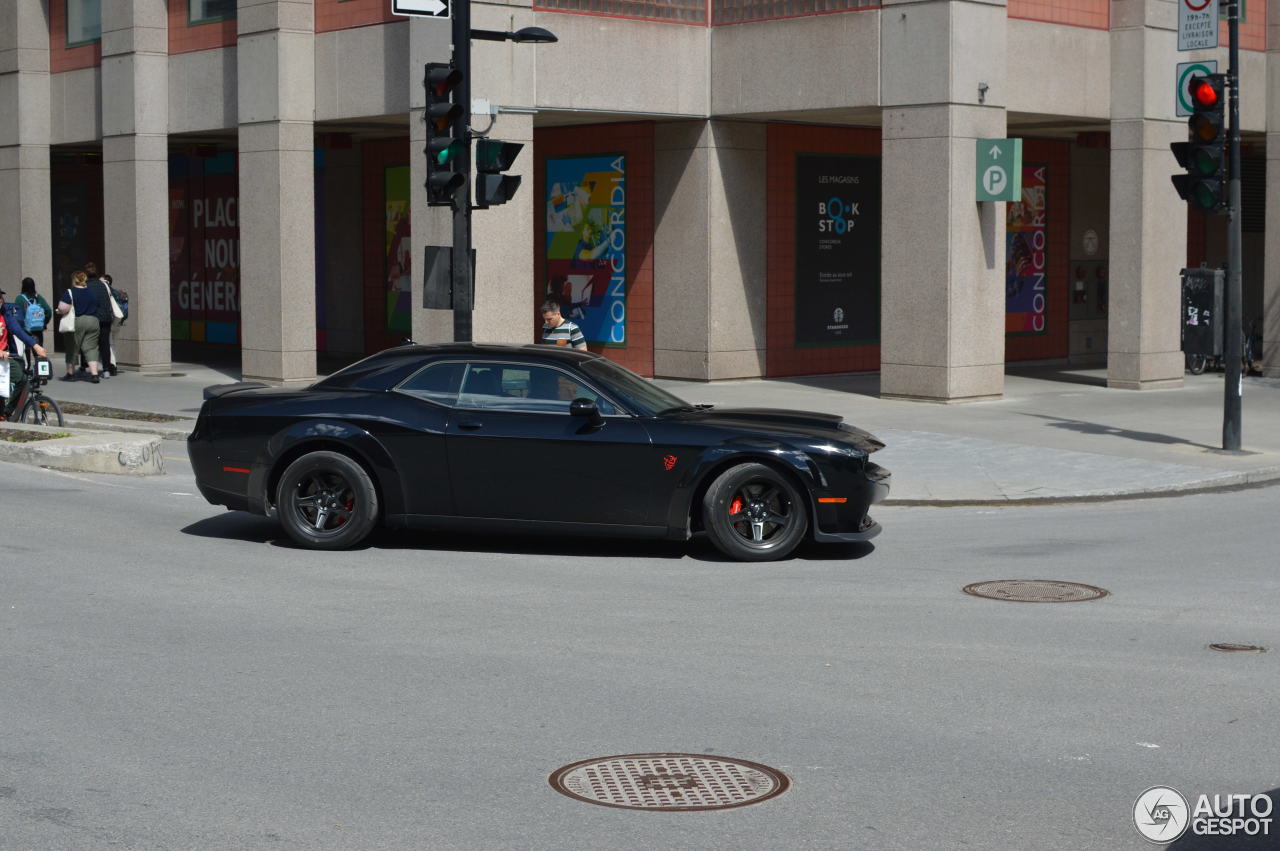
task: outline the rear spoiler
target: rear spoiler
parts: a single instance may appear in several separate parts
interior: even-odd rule
[[[208,400],[220,397],[232,393],[257,388],[264,388],[270,386],[261,382],[238,382],[234,383],[208,386],[203,389],[203,396],[204,400]]]

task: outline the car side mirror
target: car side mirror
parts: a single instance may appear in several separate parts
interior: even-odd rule
[[[596,402],[584,397],[573,399],[570,406],[570,414],[574,417],[586,418],[591,426],[597,428],[604,425],[604,419],[599,412]]]

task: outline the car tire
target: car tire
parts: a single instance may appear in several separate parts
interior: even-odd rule
[[[745,561],[761,561],[781,559],[791,554],[803,539],[808,527],[808,514],[804,497],[787,476],[770,466],[759,463],[743,463],[725,470],[712,483],[702,499],[703,524],[712,543],[723,553],[733,559]]]
[[[310,549],[336,550],[355,546],[369,535],[378,520],[379,509],[377,492],[369,475],[360,464],[348,456],[333,451],[315,451],[302,456],[291,463],[281,477],[277,490],[277,514],[284,529],[295,542]]]

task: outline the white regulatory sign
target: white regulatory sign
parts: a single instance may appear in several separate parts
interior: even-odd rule
[[[1175,80],[1175,114],[1180,117],[1189,117],[1192,113],[1192,106],[1188,98],[1187,86],[1192,76],[1207,76],[1218,72],[1218,60],[1204,60],[1195,62],[1178,63],[1176,67]]]
[[[391,0],[392,4],[391,8],[392,14],[414,16],[424,16],[442,18],[451,18],[450,4],[445,0]]]
[[[1178,30],[1177,51],[1185,51],[1218,48],[1218,34],[1219,4],[1218,0],[1178,0]]]

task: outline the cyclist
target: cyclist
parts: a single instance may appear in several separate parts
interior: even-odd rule
[[[12,414],[25,379],[24,359],[18,355],[17,340],[28,346],[39,357],[47,357],[46,350],[23,327],[22,317],[18,315],[16,304],[5,302],[5,292],[0,289],[0,360],[9,364],[9,395],[0,399],[0,419],[8,419]]]

